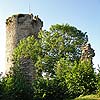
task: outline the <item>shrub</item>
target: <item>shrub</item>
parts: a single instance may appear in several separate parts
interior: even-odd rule
[[[67,84],[66,84],[64,79],[56,79],[58,78],[50,79],[51,80],[40,78],[42,79],[39,79],[34,82],[33,81],[34,95],[34,99],[37,100],[66,100],[64,99],[69,98],[69,93],[67,88]]]

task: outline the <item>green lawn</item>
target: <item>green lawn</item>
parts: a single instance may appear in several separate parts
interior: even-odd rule
[[[96,95],[88,95],[86,96],[81,97],[83,96],[81,96],[73,100],[100,100],[100,96]]]

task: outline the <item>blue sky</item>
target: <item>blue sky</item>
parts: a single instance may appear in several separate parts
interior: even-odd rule
[[[89,37],[89,42],[91,43],[92,47],[95,51],[96,54],[93,60],[94,62],[94,67],[97,67],[97,64],[100,64],[100,59],[99,61],[100,53],[100,33],[100,0],[1,0],[0,3],[0,71],[4,70],[4,65],[5,41],[5,22],[8,17],[14,14],[23,13],[29,13],[29,3],[30,5],[31,13],[33,13],[33,15],[39,15],[39,17],[43,20],[44,24],[44,25],[43,29],[47,29],[53,24],[65,24],[67,23],[71,25],[76,27],[84,32],[87,32]]]

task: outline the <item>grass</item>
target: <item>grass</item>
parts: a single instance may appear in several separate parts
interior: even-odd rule
[[[98,95],[92,95],[94,94],[91,95],[81,96],[73,100],[100,100],[100,96]]]

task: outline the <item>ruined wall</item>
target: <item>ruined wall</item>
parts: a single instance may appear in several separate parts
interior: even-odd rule
[[[29,36],[34,35],[35,38],[38,38],[38,32],[42,29],[43,25],[43,21],[42,23],[41,19],[38,18],[38,16],[33,17],[33,15],[31,14],[16,14],[18,15],[14,15],[10,17],[6,20],[6,72],[8,72],[11,66],[13,66],[12,58],[12,54],[15,47],[16,47],[20,40]],[[29,64],[29,61],[28,62]]]
[[[93,65],[92,59],[93,60],[94,55],[95,56],[94,50],[92,49],[90,44],[86,44],[81,47],[82,52],[81,59],[79,60],[83,61],[87,61],[90,60]]]

